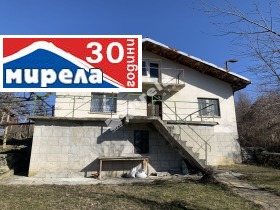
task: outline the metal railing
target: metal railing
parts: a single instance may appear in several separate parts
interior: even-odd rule
[[[162,107],[164,108],[168,107],[168,109],[172,112],[170,113],[169,111],[169,118],[171,115],[172,119],[169,120],[173,120],[176,121],[179,119],[178,116],[182,116],[180,117],[185,121],[196,121],[198,120],[202,122],[205,121],[209,121],[210,118],[214,123],[216,117],[217,117],[214,113],[213,109],[212,107],[216,104],[209,103],[205,103],[204,107],[201,103],[197,102],[182,101],[162,100],[157,100],[152,99],[152,102],[153,106],[156,102],[160,102],[166,106],[167,107]],[[202,112],[204,110],[207,114],[205,115],[204,116]],[[211,108],[210,110],[208,109]]]
[[[100,115],[99,117],[118,117],[121,115],[126,116],[147,116],[148,111],[147,102],[146,100],[142,101],[140,99],[143,94],[125,94],[122,96],[118,96],[113,93],[111,94],[93,94],[89,96],[67,95],[57,95],[55,110],[57,115],[61,117],[83,117],[83,115],[88,117]],[[180,129],[180,134],[183,133],[193,140],[193,142],[197,144],[199,149],[205,150],[205,157],[207,162],[207,155],[208,147],[211,152],[211,145],[187,123],[190,121],[194,121],[195,119],[202,121],[209,119],[209,116],[202,116],[201,111],[215,105],[213,104],[208,104],[203,107],[202,108],[198,102],[178,101],[158,100],[151,97],[151,116],[162,115],[163,120],[177,121],[176,126]],[[203,144],[191,136],[183,127],[180,123],[186,125],[198,138]],[[158,102],[162,103],[161,113],[157,112],[155,108]],[[36,100],[34,100],[34,107],[36,107]],[[215,117],[213,113],[212,120],[214,121]],[[101,103],[93,103],[93,101],[99,102]],[[136,97],[140,100],[135,101]],[[96,106],[94,110],[92,106]],[[139,104],[136,108],[135,105]],[[90,115],[92,114],[98,114],[96,115]]]
[[[176,126],[180,129],[180,137],[182,137],[181,133],[182,131],[190,138],[200,147],[198,148],[204,150],[205,154],[205,159],[207,164],[207,158],[208,154],[207,150],[208,152],[207,145],[209,148],[211,153],[211,145],[195,131],[190,125],[186,124],[189,129],[196,134],[199,138],[199,139],[203,141],[204,145],[199,144],[197,140],[195,138],[191,138],[193,137],[187,132],[185,130],[181,125],[177,124]],[[176,115],[179,121],[183,122],[181,123],[186,123],[186,121],[174,112],[164,101],[163,104]],[[168,114],[167,117],[170,117]]]
[[[157,73],[151,74],[150,69],[152,68],[148,67],[142,67],[142,69],[145,69],[147,73],[146,74],[145,76],[143,73],[143,83],[151,82],[155,82],[167,84],[184,84],[184,69],[166,68],[154,68],[152,69],[157,71]]]
[[[130,115],[147,116],[148,111],[146,99],[146,96],[141,97],[142,94],[125,94],[121,96],[119,95],[109,93],[109,94],[102,95],[94,94],[87,96],[65,95],[57,95],[56,105],[55,110],[57,115],[65,117],[81,117],[81,115],[89,117],[90,116],[95,116],[90,114],[100,114],[111,115],[111,117],[114,115]],[[201,106],[198,102],[180,101],[158,100],[151,96],[151,110],[149,110],[152,116],[159,115],[155,109],[156,103],[160,102],[162,105],[161,109],[165,116],[170,120],[176,121],[180,120],[179,116],[185,121],[192,121],[209,122],[209,120],[214,122],[216,117],[215,115],[210,113],[205,116],[200,111],[207,109],[215,104],[206,104],[206,106],[199,108]]]
[[[33,106],[32,109],[31,116],[54,116],[55,106],[50,104],[51,103],[46,102],[42,97],[37,94],[34,94]]]

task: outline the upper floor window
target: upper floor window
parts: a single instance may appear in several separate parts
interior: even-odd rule
[[[198,104],[199,112],[200,116],[220,116],[220,112],[219,101],[218,99],[204,98],[198,98]]]
[[[91,104],[91,112],[97,112],[112,113],[110,112],[116,113],[116,109],[117,95],[113,93],[92,93]]]
[[[150,77],[153,78],[159,78],[159,64],[157,63],[150,63]]]
[[[142,74],[143,76],[147,76],[147,62],[146,61],[142,61]]]
[[[159,78],[159,63],[157,62],[146,61],[142,61],[142,75],[144,76],[148,76],[152,78]]]

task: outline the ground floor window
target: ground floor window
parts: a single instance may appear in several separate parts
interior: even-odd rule
[[[104,94],[102,93],[92,93],[91,106],[91,112],[95,112],[112,113],[110,112],[116,113],[116,109],[117,95],[113,93]]]
[[[134,147],[135,153],[140,154],[150,153],[149,152],[149,132],[147,131],[139,130],[135,130],[134,133]]]
[[[200,116],[220,116],[220,112],[219,101],[218,99],[204,98],[198,98],[198,104],[199,112]]]

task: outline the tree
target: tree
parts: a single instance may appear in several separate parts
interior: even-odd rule
[[[247,93],[242,91],[240,91],[237,93],[236,102],[236,112],[237,122],[238,124],[242,122],[243,117],[248,113],[252,105],[252,101]]]
[[[21,125],[14,125],[16,124],[26,122],[28,116],[35,114],[36,115],[47,115],[52,113],[52,107],[44,101],[52,94],[50,93],[41,94],[40,96],[32,92],[28,93],[16,93],[0,92],[0,126],[8,129],[8,137],[6,134],[4,140],[17,137],[22,137],[26,136],[26,132],[30,134],[29,130],[29,126]],[[12,124],[11,127],[7,125]],[[35,103],[36,100],[36,105]],[[3,144],[4,145],[5,141]]]
[[[200,0],[201,4],[203,7],[205,13],[210,17],[211,21],[217,28],[220,32],[220,35],[231,35],[238,44],[238,47],[240,51],[240,56],[245,56],[251,58],[251,61],[248,70],[255,74],[258,79],[260,87],[259,90],[266,92],[280,92],[280,0],[252,1],[249,10],[243,11],[228,0],[219,0],[215,1],[205,0]]]
[[[239,95],[236,105],[237,120],[238,124],[239,138],[241,146],[254,146],[262,147],[269,151],[280,152],[280,97],[280,93],[270,93],[265,95],[258,98],[254,104],[250,105],[250,101],[246,95]]]

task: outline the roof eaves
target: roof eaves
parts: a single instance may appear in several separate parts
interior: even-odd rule
[[[217,69],[221,71],[232,75],[239,78],[247,81],[251,83],[251,80],[245,77],[233,72],[228,72],[224,69],[214,64],[203,60],[196,57],[183,52],[178,50],[175,51],[179,54],[187,57],[202,63]],[[156,41],[149,38],[144,38],[142,41],[142,43],[147,41],[160,46],[174,51],[174,49],[173,49],[168,46]]]

